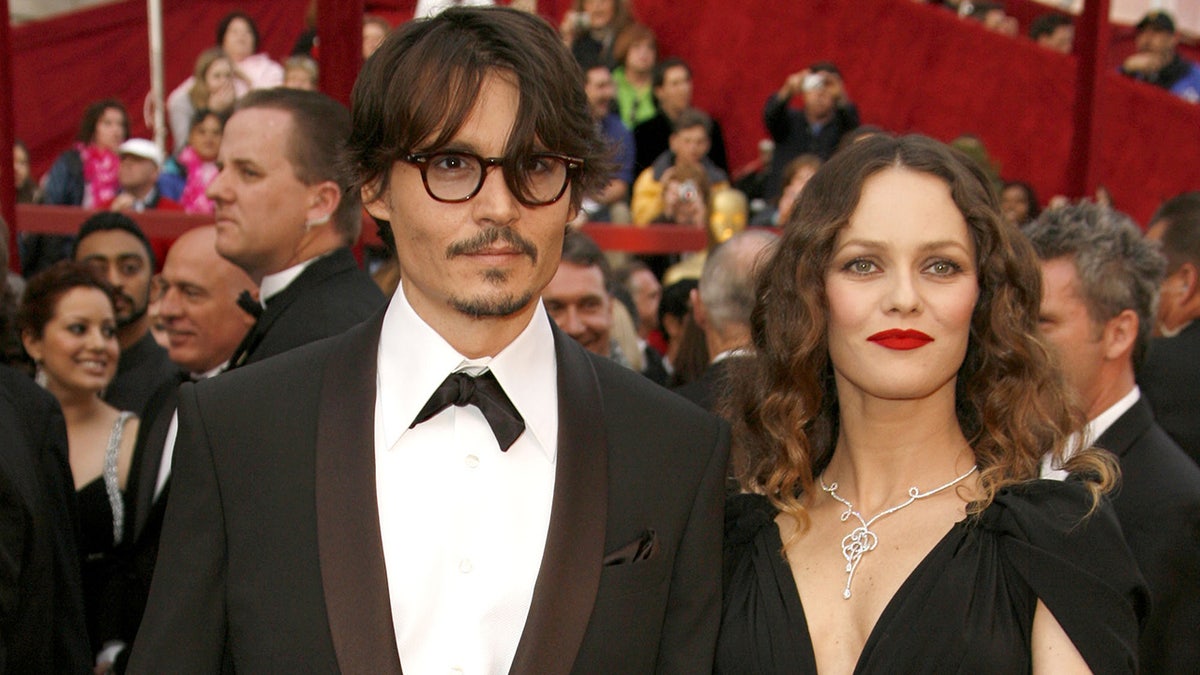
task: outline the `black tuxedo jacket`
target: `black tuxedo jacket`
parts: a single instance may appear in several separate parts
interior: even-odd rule
[[[1149,401],[1157,421],[1162,427],[1194,461],[1200,464],[1200,319],[1197,319],[1179,334],[1169,338],[1156,338],[1151,341],[1146,360],[1138,372],[1138,382],[1143,394]]]
[[[91,656],[84,616],[74,487],[67,456],[67,438],[62,414],[56,401],[24,375],[0,365],[0,673],[90,673]]]
[[[378,521],[374,460],[376,356],[383,312],[345,334],[181,390],[180,419],[171,494],[149,606],[133,649],[130,673],[291,672],[400,673]],[[552,509],[544,555],[512,673],[701,673],[710,671],[719,617],[723,478],[729,449],[726,425],[628,369],[591,355],[555,329],[559,400],[559,441]],[[652,533],[654,554],[643,560],[628,560],[647,533]]]
[[[680,395],[707,410],[715,412],[716,406],[720,401],[728,386],[728,376],[729,358],[740,358],[733,355],[716,363],[711,363],[697,379],[677,387],[674,391]]]
[[[1119,487],[1111,496],[1122,529],[1150,589],[1151,604],[1139,644],[1139,664],[1145,673],[1192,673],[1200,662],[1200,470],[1156,423],[1149,406],[1143,397],[1096,440],[1096,445],[1114,452],[1118,456],[1122,473]]]
[[[265,309],[231,358],[231,368],[262,360],[306,344],[341,333],[368,318],[386,302],[379,288],[359,266],[348,248],[340,248],[312,263],[280,293],[268,299]]]

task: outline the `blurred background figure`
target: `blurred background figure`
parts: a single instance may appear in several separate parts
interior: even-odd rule
[[[1070,17],[1062,14],[1051,12],[1037,17],[1031,24],[1029,30],[1029,37],[1041,47],[1069,55],[1073,50],[1073,44],[1075,32],[1073,21]]]
[[[102,596],[113,570],[113,552],[123,538],[124,505],[122,493],[129,471],[138,425],[136,414],[107,405],[99,396],[115,375],[119,355],[114,304],[109,287],[82,264],[63,260],[30,279],[18,318],[23,345],[30,358],[37,364],[38,380],[59,402],[66,421],[69,461],[78,498],[82,537],[84,603],[89,635],[103,634],[103,625],[110,620],[113,599]],[[92,654],[101,646],[92,642]]]
[[[1037,218],[1041,211],[1037,197],[1031,185],[1022,181],[1009,181],[1004,184],[1000,192],[1000,212],[1007,223],[1017,226],[1021,226]]]
[[[33,179],[31,175],[30,160],[28,149],[22,141],[18,139],[14,141],[13,154],[14,170],[13,172],[17,203],[37,203],[41,201],[41,189]]]
[[[219,172],[216,163],[224,128],[225,115],[209,109],[198,109],[192,118],[186,144],[172,157],[166,160],[159,183],[163,193],[181,204],[185,212],[211,214],[214,210],[213,204],[205,194],[208,186]]]
[[[60,154],[43,180],[43,204],[94,207],[112,201],[119,189],[118,177],[119,163],[117,149],[129,136],[128,118],[124,105],[116,99],[105,99],[91,103],[85,111],[73,146]],[[27,278],[56,262],[70,256],[72,237],[56,235],[27,235],[21,239],[22,274]]]
[[[617,111],[627,129],[632,130],[639,124],[655,116],[656,112],[652,88],[653,74],[657,59],[657,41],[654,33],[647,25],[634,23],[624,29],[616,38],[613,53],[619,65],[612,72],[616,90]]]
[[[284,62],[284,81],[282,87],[312,91],[318,91],[319,75],[318,66],[315,60],[310,57],[302,55],[293,55]]]
[[[368,14],[363,17],[362,32],[362,55],[364,60],[370,57],[391,32],[393,26],[385,19],[377,15]]]
[[[574,0],[571,10],[565,13],[560,32],[566,44],[579,63],[606,63],[611,69],[618,65],[614,55],[614,45],[617,37],[632,21],[628,0]]]
[[[786,223],[791,214],[793,206],[807,183],[821,166],[822,160],[814,154],[804,154],[795,158],[785,166],[783,174],[783,189],[776,206],[768,208],[758,213],[750,223],[754,225],[781,227]]]
[[[218,46],[204,50],[197,59],[192,77],[186,80],[169,94],[166,103],[174,150],[178,153],[187,143],[192,121],[197,110],[205,109],[224,114],[229,114],[238,96],[238,82],[245,88],[249,85],[236,75],[230,58]]]

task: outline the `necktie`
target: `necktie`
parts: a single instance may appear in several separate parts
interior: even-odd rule
[[[491,371],[486,371],[475,378],[463,372],[451,373],[435,391],[409,427],[413,428],[426,421],[451,405],[459,406],[474,405],[480,410],[491,427],[501,450],[506,451],[525,430],[525,422]]]

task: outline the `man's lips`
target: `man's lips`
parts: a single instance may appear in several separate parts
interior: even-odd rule
[[[918,348],[934,341],[933,337],[916,330],[889,329],[869,336],[867,340],[878,344],[886,348],[896,350],[910,350]]]

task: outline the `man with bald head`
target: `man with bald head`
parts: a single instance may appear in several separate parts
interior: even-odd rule
[[[152,294],[158,299],[160,316],[168,337],[168,357],[181,370],[180,376],[161,387],[149,401],[139,432],[126,497],[133,508],[126,510],[126,532],[133,532],[123,550],[119,591],[112,595],[123,604],[107,641],[110,645],[97,661],[115,661],[117,670],[123,670],[123,646],[134,638],[145,606],[155,562],[167,498],[175,438],[178,430],[178,386],[182,381],[205,379],[225,371],[236,348],[255,324],[255,318],[238,306],[237,298],[244,292],[257,293],[257,288],[247,273],[216,252],[217,228],[209,226],[189,230],[177,240],[167,254],[161,274],[154,280]]]

